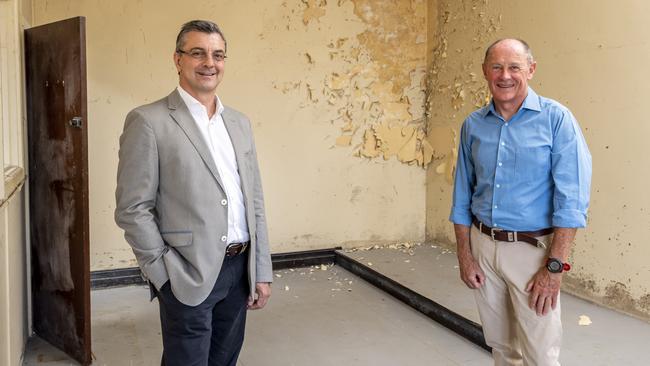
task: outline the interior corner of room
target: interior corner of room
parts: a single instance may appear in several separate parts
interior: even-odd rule
[[[98,299],[119,286],[142,284],[134,255],[114,221],[117,155],[125,114],[136,106],[155,101],[177,86],[177,75],[171,60],[176,33],[183,22],[198,16],[216,20],[228,36],[227,72],[218,94],[223,102],[245,112],[252,121],[264,189],[272,252],[276,258],[279,287],[273,289],[283,305],[301,307],[296,301],[308,296],[311,277],[323,300],[360,301],[346,283],[352,281],[374,300],[405,298],[391,309],[414,322],[456,319],[430,301],[463,317],[470,338],[476,336],[477,319],[453,286],[458,280],[455,264],[453,227],[448,221],[460,128],[465,117],[490,99],[481,68],[485,46],[500,37],[517,36],[529,41],[538,65],[531,86],[541,95],[552,97],[570,108],[582,127],[593,158],[594,169],[588,227],[578,232],[570,257],[573,267],[562,288],[568,299],[567,315],[593,315],[609,326],[608,318],[641,330],[650,320],[649,266],[650,202],[646,182],[650,171],[644,153],[650,126],[643,118],[645,101],[650,95],[648,69],[637,65],[650,56],[646,38],[650,4],[642,0],[591,3],[554,0],[540,2],[421,0],[374,1],[364,0],[313,1],[287,0],[220,2],[189,0],[184,2],[73,0],[62,2],[43,0],[0,0],[0,110],[4,181],[0,193],[0,364],[14,366],[23,363],[25,346],[34,329],[31,287],[34,259],[29,236],[39,202],[28,182],[34,172],[48,169],[31,163],[52,160],[46,153],[40,161],[29,155],[35,145],[28,139],[30,115],[28,81],[32,71],[45,71],[48,62],[27,63],[25,31],[71,18],[83,25],[84,69],[54,79],[41,104],[65,105],[63,95],[76,76],[83,76],[83,113],[64,116],[65,129],[42,130],[44,140],[61,133],[85,135],[84,155],[76,158],[87,186],[78,193],[87,212],[79,226],[84,251],[52,251],[49,264],[77,265],[89,274],[79,279]],[[602,340],[597,326],[579,326],[574,318],[571,334]],[[431,293],[421,276],[434,276],[440,287]],[[56,187],[61,193],[77,190],[61,179]],[[80,129],[69,123],[74,117],[84,117]],[[337,253],[309,255],[338,247]],[[394,290],[374,288],[373,280]],[[76,280],[72,271],[60,281]],[[314,266],[329,263],[322,272]],[[424,312],[410,313],[418,305]],[[361,310],[353,316],[365,319]],[[301,262],[290,254],[299,252]]]

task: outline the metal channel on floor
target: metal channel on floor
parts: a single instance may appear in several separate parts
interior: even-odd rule
[[[335,248],[272,254],[273,270],[304,267],[325,264],[336,264],[361,278],[435,321],[487,351],[492,350],[485,342],[481,326],[424,296],[385,276],[371,268],[345,254],[340,247]],[[91,272],[91,288],[95,289],[146,283],[138,267],[112,270],[95,271]]]

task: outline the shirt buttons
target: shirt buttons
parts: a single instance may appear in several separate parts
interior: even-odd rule
[[[498,227],[498,224],[496,223],[494,223],[494,227]]]
[[[509,124],[507,123],[505,123],[506,128]]]
[[[494,205],[494,208],[497,209],[499,207],[496,205]]]
[[[501,145],[504,146],[505,146],[505,142],[501,142]]]
[[[222,199],[221,202],[222,206],[226,206],[227,205],[227,201],[226,199]]]
[[[502,163],[500,162],[498,162],[498,166],[502,166]]]
[[[221,241],[224,242],[226,242],[227,238],[228,237],[224,235],[224,236],[221,237]]]
[[[498,185],[497,183],[496,188],[500,188],[501,187],[499,183]]]

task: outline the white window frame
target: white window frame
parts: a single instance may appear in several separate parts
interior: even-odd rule
[[[2,142],[2,148],[0,148],[0,163],[2,161],[3,181],[0,185],[0,198],[3,202],[9,199],[25,179],[25,154],[24,150],[25,138],[26,114],[24,108],[24,68],[22,64],[23,44],[22,30],[24,26],[19,10],[20,2],[13,0],[0,0],[0,123],[0,138]]]

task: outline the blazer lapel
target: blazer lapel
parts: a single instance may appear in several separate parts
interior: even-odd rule
[[[242,191],[246,209],[248,212],[247,196],[248,188],[248,184],[250,180],[248,168],[247,170],[246,152],[250,150],[250,147],[248,143],[248,137],[243,129],[241,121],[230,111],[228,107],[225,107],[222,113],[222,117],[232,143],[236,158]]]
[[[213,158],[207,145],[198,127],[192,117],[188,109],[177,90],[174,90],[168,97],[168,105],[170,109],[170,115],[175,122],[179,125],[201,157],[204,162],[215,179],[225,193],[225,190]]]
[[[230,112],[228,108],[225,108],[222,115],[226,129],[230,137],[234,150],[239,169],[241,176],[242,165],[240,165],[244,163],[244,154],[246,145],[246,137],[242,128],[241,124]]]

